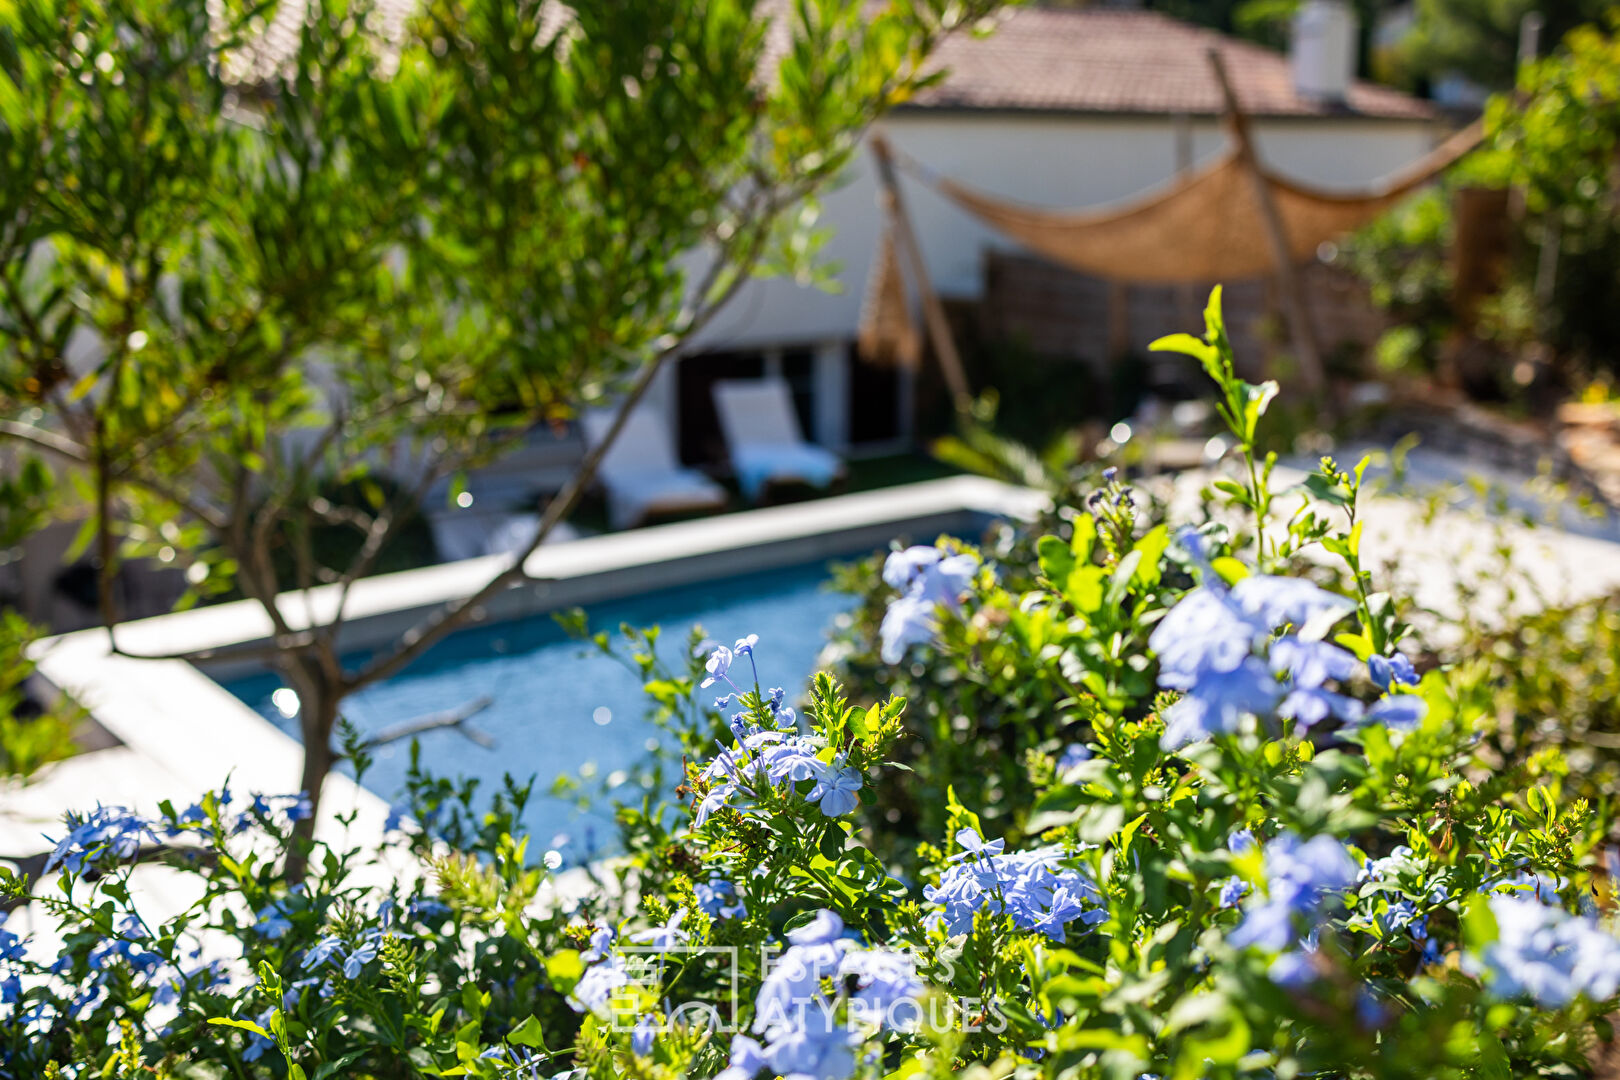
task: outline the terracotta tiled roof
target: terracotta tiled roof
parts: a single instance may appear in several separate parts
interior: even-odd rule
[[[949,73],[945,81],[919,95],[907,108],[967,109],[1117,113],[1182,113],[1202,115],[1221,113],[1220,93],[1205,53],[1212,45],[1220,48],[1241,105],[1254,116],[1356,116],[1401,119],[1428,119],[1437,115],[1429,103],[1388,88],[1356,82],[1343,103],[1327,104],[1300,97],[1293,88],[1288,60],[1285,55],[1147,10],[1012,8],[988,37],[959,34],[946,40],[936,56]]]

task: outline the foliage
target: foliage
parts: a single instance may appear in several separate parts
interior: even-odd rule
[[[1434,190],[1416,197],[1362,231],[1347,244],[1341,259],[1370,285],[1374,301],[1399,323],[1397,337],[1384,345],[1381,358],[1431,367],[1455,326],[1449,253],[1455,235],[1450,196],[1454,188],[1472,185],[1522,192],[1523,213],[1508,223],[1509,246],[1498,292],[1483,303],[1475,333],[1514,354],[1540,342],[1566,367],[1611,370],[1620,328],[1616,321],[1616,267],[1620,265],[1620,217],[1616,214],[1614,160],[1620,141],[1620,44],[1612,31],[1591,24],[1570,31],[1557,52],[1521,70],[1516,93],[1493,96],[1486,110],[1486,143]],[[1549,263],[1543,249],[1556,247],[1556,258]],[[1413,341],[1408,326],[1422,334],[1421,342]]]
[[[306,789],[318,803],[342,697],[408,662],[523,574],[521,558],[474,599],[440,610],[361,671],[344,671],[337,643],[352,585],[398,553],[427,493],[507,449],[529,428],[626,390],[628,408],[664,362],[757,270],[817,279],[813,192],[842,169],[871,119],[935,78],[922,67],[938,39],[989,11],[989,1],[897,0],[877,11],[839,0],[808,0],[772,14],[753,0],[650,0],[593,6],[446,0],[411,9],[364,0],[259,5],[197,0],[21,0],[0,11],[0,437],[27,458],[28,491],[0,490],[9,502],[42,491],[78,491],[89,515],[83,536],[104,579],[127,557],[156,556],[184,568],[194,600],[234,589],[260,605],[274,629],[269,656],[300,696]],[[326,585],[337,595],[319,626],[294,625],[276,595]],[[596,458],[589,456],[532,541],[536,546],[589,484]],[[104,623],[120,621],[112,588],[101,588]],[[359,489],[380,497],[340,501],[330,493]],[[46,464],[64,475],[40,485]]]
[[[1500,721],[1488,737],[1503,760],[1524,761],[1596,805],[1613,804],[1620,798],[1620,608],[1612,595],[1568,608],[1550,609],[1525,618],[1499,631],[1482,630],[1468,645],[1469,653],[1479,658],[1478,682],[1492,688]]]
[[[1452,73],[1461,74],[1489,90],[1505,90],[1514,86],[1521,29],[1524,18],[1533,13],[1544,19],[1541,40],[1544,47],[1579,26],[1601,20],[1609,6],[1600,0],[1417,0],[1415,28],[1387,62],[1405,79],[1435,80]]]
[[[83,717],[83,710],[70,698],[64,697],[43,706],[28,694],[28,683],[36,667],[29,653],[40,638],[39,632],[15,612],[0,612],[0,775],[26,778],[48,763],[70,756],[74,750],[73,734]]]
[[[883,571],[890,609],[876,635],[907,655],[893,682],[966,706],[1020,693],[1028,725],[1056,719],[1017,761],[964,751],[916,807],[931,816],[917,845],[881,778],[907,769],[896,747],[935,734],[912,723],[917,703],[892,695],[855,705],[830,675],[817,676],[802,718],[758,678],[770,651],[753,636],[664,666],[653,634],[631,633],[629,657],[687,750],[677,803],[620,808],[624,856],[564,872],[561,852],[534,855],[511,833],[523,786],[480,818],[449,785],[417,784],[434,802],[375,856],[315,841],[309,879],[289,888],[273,854],[304,807],[298,798],[244,802],[224,792],[150,820],[110,807],[71,822],[34,901],[64,924],[59,946],[0,939],[6,1075],[47,1075],[53,1061],[93,1070],[239,1076],[681,1076],[1173,1078],[1312,1075],[1431,1078],[1583,1075],[1614,1034],[1605,1016],[1620,1004],[1620,938],[1614,937],[1615,876],[1598,847],[1608,820],[1550,776],[1494,760],[1478,741],[1495,724],[1494,688],[1475,678],[1476,657],[1419,671],[1395,648],[1407,630],[1358,561],[1361,472],[1325,463],[1307,487],[1311,503],[1261,536],[1256,515],[1278,513],[1263,460],[1217,494],[1246,525],[1145,526],[1115,477],[1063,536],[1041,536],[1023,568],[954,542],[893,552]],[[1204,336],[1164,342],[1198,355],[1230,404],[1234,435],[1251,442],[1272,393],[1233,378],[1216,297]],[[199,885],[194,905],[163,921],[140,917],[140,853],[163,859]],[[1349,592],[1335,593],[1277,571],[1317,544],[1344,563]],[[1025,770],[1019,792],[989,792],[983,772]]]

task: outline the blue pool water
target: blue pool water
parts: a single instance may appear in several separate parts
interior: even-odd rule
[[[591,850],[612,846],[611,812],[603,806],[582,813],[573,802],[549,795],[552,781],[561,773],[589,773],[597,784],[622,769],[631,775],[617,793],[631,803],[641,801],[633,773],[661,732],[650,720],[638,677],[613,660],[566,637],[549,614],[464,630],[452,634],[399,675],[349,697],[344,714],[364,733],[374,733],[423,716],[461,708],[483,695],[494,702],[469,722],[496,740],[491,750],[450,729],[420,735],[423,767],[440,777],[480,777],[484,795],[500,788],[503,774],[538,779],[525,819],[535,852],[551,847],[558,833],[570,837],[563,853],[575,861]],[[646,593],[587,607],[591,628],[616,634],[620,624],[663,627],[659,651],[672,662],[694,623],[725,645],[751,632],[760,635],[757,658],[762,686],[785,686],[791,699],[803,693],[834,619],[854,606],[854,597],[825,590],[829,564],[819,562]],[[296,720],[285,717],[270,698],[283,683],[271,673],[224,681],[223,686],[279,727],[297,736]],[[379,748],[365,785],[390,802],[402,792],[409,759],[409,739]],[[368,658],[362,652],[345,661],[357,666]]]

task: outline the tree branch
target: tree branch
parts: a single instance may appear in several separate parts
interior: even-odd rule
[[[452,631],[465,623],[479,606],[527,577],[523,565],[571,511],[595,479],[599,466],[666,362],[683,348],[737,292],[761,256],[780,208],[793,203],[802,195],[798,187],[767,197],[759,212],[743,219],[757,224],[743,257],[732,262],[718,255],[695,294],[699,306],[675,342],[648,359],[633,382],[602,439],[589,449],[564,488],[548,503],[534,538],[513,560],[511,564],[472,595],[448,603],[404,634],[391,652],[343,679],[344,692],[350,692],[398,673]],[[711,300],[706,297],[729,265],[735,272],[723,291]]]

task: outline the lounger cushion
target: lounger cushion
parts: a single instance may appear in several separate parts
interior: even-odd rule
[[[799,482],[818,488],[826,488],[843,473],[843,464],[840,458],[824,448],[807,443],[789,444],[776,443],[747,445],[733,449],[732,458],[739,485],[750,500],[757,499],[768,483]]]

